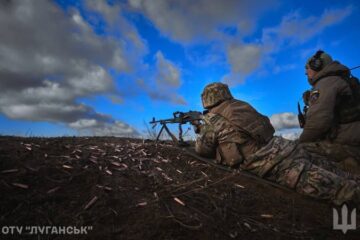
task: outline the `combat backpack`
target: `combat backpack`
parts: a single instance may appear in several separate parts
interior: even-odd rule
[[[352,75],[343,78],[349,85],[353,94],[350,96],[342,96],[339,101],[339,103],[336,108],[335,110],[338,123],[343,124],[349,123],[357,121],[360,121],[360,83],[358,78]]]

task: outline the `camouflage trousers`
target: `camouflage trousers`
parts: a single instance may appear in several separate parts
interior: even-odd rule
[[[360,174],[360,147],[346,145],[334,143],[332,143],[325,141],[320,141],[322,142],[302,143],[299,145],[307,150],[310,153],[315,156],[320,156],[320,158],[325,158],[338,168],[339,168],[354,174]]]
[[[339,205],[345,202],[351,202],[360,207],[360,197],[359,176],[347,173],[339,169],[325,158],[318,155],[314,155],[301,146],[297,145],[293,142],[276,136],[268,145],[259,150],[264,157],[267,151],[272,156],[275,152],[277,156],[268,159],[274,159],[274,165],[264,173],[260,170],[255,168],[248,168],[246,169],[264,178],[295,190],[297,192],[313,198],[330,201],[335,204]],[[265,160],[258,159],[257,161],[269,161],[265,156]],[[256,166],[266,166],[258,163],[257,162]],[[247,166],[254,165],[248,163]],[[280,146],[288,146],[283,148]],[[262,176],[258,174],[262,172]]]

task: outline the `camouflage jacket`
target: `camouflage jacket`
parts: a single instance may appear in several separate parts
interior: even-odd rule
[[[259,113],[247,103],[242,101],[232,99],[225,101],[219,105],[211,109],[204,117],[205,124],[202,126],[200,134],[196,142],[196,150],[200,155],[208,157],[216,158],[219,163],[231,166],[244,162],[247,158],[271,140],[273,136],[274,130],[268,118]]]
[[[360,121],[343,124],[337,124],[335,110],[339,103],[339,98],[342,96],[351,96],[351,90],[349,84],[341,77],[344,76],[349,75],[349,69],[338,62],[335,61],[327,66],[316,75],[310,82],[313,86],[313,89],[311,90],[308,103],[309,107],[306,114],[306,123],[303,132],[300,137],[300,142],[312,142],[326,139],[330,139],[337,143],[353,145],[360,145]]]

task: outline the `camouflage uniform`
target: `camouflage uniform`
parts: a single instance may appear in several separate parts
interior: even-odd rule
[[[337,122],[342,120],[339,117],[344,118],[347,116],[337,116],[336,110],[346,106],[340,106],[341,102],[341,98],[350,98],[352,91],[349,85],[344,78],[345,77],[349,76],[349,69],[338,62],[335,61],[328,64],[311,79],[309,81],[313,87],[305,101],[309,107],[306,113],[306,120],[303,132],[300,137],[300,142],[312,142],[321,140],[330,139],[335,143],[343,144],[347,145],[360,146],[360,121],[355,118],[353,121],[349,120],[345,123]],[[358,113],[359,109],[355,109],[352,110]],[[347,113],[347,115],[352,115],[351,113]]]
[[[353,96],[351,85],[346,79],[349,79],[350,71],[347,67],[332,59],[328,54],[319,51],[307,61],[306,67],[313,70],[317,73],[308,80],[312,87],[311,91],[304,92],[304,101],[308,108],[305,117],[305,124],[303,132],[300,137],[300,141],[304,147],[315,153],[325,156],[336,163],[342,169],[356,173],[360,172],[360,118],[359,113],[360,103],[350,103],[349,101]]]
[[[328,142],[330,141],[322,141],[313,142],[305,143],[300,143],[301,146],[313,155],[318,155],[322,157],[327,159],[332,164],[338,168],[351,173],[359,175],[360,173],[360,148],[355,147],[336,143]]]
[[[245,102],[236,100],[229,98],[216,104],[208,104],[204,96],[211,95],[211,91],[207,94],[203,94],[203,104],[205,108],[209,109],[209,113],[204,116],[204,124],[196,141],[196,151],[203,156],[215,158],[217,162],[223,164],[231,166],[237,166],[258,176],[264,178],[295,190],[300,193],[318,199],[330,200],[335,204],[340,204],[348,201],[352,201],[360,205],[359,199],[360,189],[356,182],[357,178],[336,168],[318,155],[313,156],[304,148],[300,147],[293,141],[287,140],[280,137],[271,137],[267,139],[270,132],[273,133],[271,124],[265,121],[263,126],[254,130],[262,130],[269,133],[259,137],[259,131],[257,137],[252,135],[248,126],[236,126],[240,123],[250,123],[259,121],[263,116],[254,110],[246,112],[243,115],[235,113],[240,109],[248,109],[250,105]],[[226,112],[237,116],[238,120],[236,123]],[[224,88],[223,84],[217,83],[209,86],[214,87]],[[246,121],[240,117],[249,118],[254,121]],[[228,108],[236,109],[232,112]],[[205,88],[204,93],[209,90]],[[313,163],[312,160],[318,164]]]

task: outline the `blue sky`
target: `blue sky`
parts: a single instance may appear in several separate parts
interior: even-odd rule
[[[323,49],[335,59],[350,67],[360,65],[360,50],[358,46],[360,18],[358,1],[292,1],[264,0],[240,1],[230,0],[218,1],[214,0],[182,1],[157,0],[149,1],[144,0],[104,1],[88,0],[80,1],[44,1],[16,0],[0,4],[0,100],[0,135],[55,136],[90,135],[146,136],[146,123],[154,117],[169,118],[174,111],[202,110],[200,95],[204,86],[217,80],[229,84],[234,97],[247,101],[262,113],[270,117],[278,133],[291,138],[301,131],[297,128],[296,105],[305,89],[309,88],[304,71],[304,62],[319,49]]]

